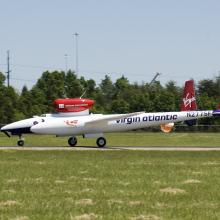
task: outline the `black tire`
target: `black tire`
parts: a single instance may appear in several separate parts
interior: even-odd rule
[[[100,147],[104,147],[106,144],[106,139],[103,137],[99,137],[96,142],[97,146]]]
[[[24,146],[24,140],[19,140],[17,143],[18,146]]]
[[[77,143],[77,138],[75,137],[71,137],[68,139],[68,143],[70,147],[74,147]]]

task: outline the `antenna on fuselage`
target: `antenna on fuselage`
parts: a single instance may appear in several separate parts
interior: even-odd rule
[[[87,91],[86,88],[80,97],[80,99],[84,96]]]

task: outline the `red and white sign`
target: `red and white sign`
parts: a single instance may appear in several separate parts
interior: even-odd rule
[[[90,109],[92,108],[94,104],[94,100],[88,99],[74,98],[70,99],[66,98],[67,99],[56,99],[54,102],[54,106],[56,111],[59,112],[63,112],[61,113],[68,112],[80,112],[85,110]]]

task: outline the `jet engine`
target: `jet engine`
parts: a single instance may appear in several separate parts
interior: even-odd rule
[[[174,123],[169,123],[161,125],[160,124],[161,130],[162,131],[165,133],[167,133],[171,132],[174,126]]]

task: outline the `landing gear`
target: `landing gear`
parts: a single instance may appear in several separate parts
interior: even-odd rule
[[[24,140],[18,140],[17,145],[22,147],[23,145],[24,147]]]
[[[100,137],[98,138],[97,138],[96,142],[97,146],[101,148],[105,146],[106,144],[106,139],[104,137]],[[74,137],[70,137],[68,140],[68,143],[70,147],[74,147],[77,143],[77,138],[73,136]]]
[[[22,140],[22,135],[20,133],[19,137],[19,141],[18,139],[17,145],[22,147],[23,145],[24,147],[24,143],[25,143],[23,139]]]
[[[99,137],[96,142],[97,146],[100,147],[104,147],[106,144],[106,139],[103,137]]]
[[[68,140],[68,144],[72,147],[74,147],[77,143],[77,138],[75,137],[70,137]]]

